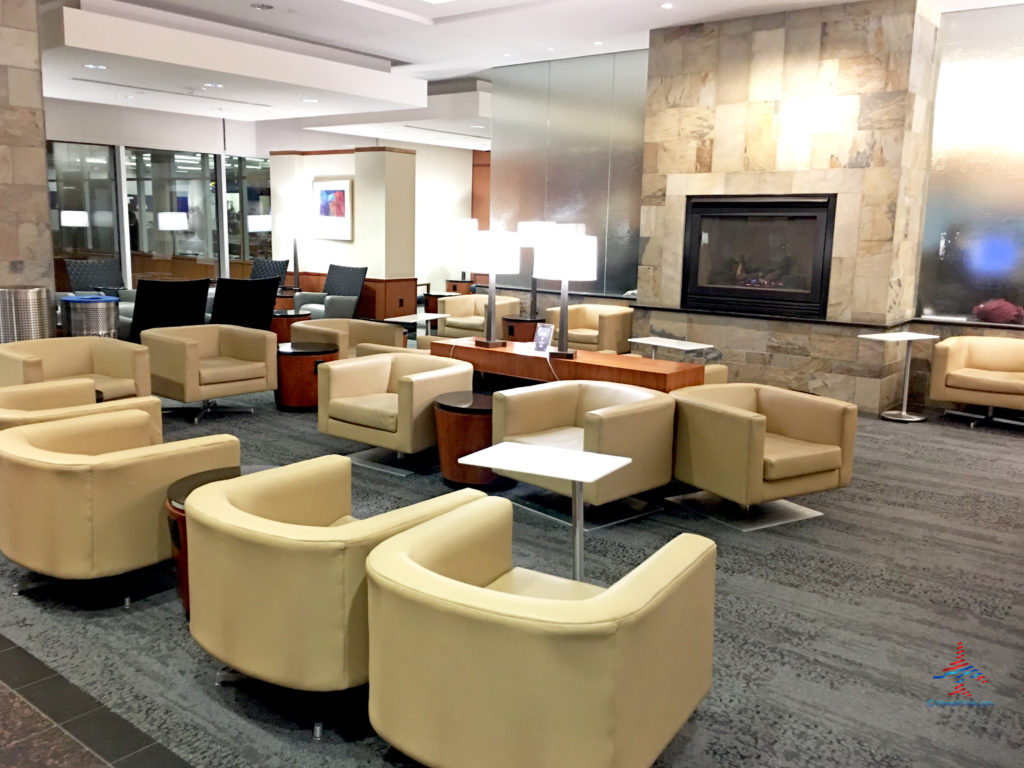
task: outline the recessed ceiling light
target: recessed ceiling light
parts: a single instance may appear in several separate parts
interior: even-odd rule
[[[301,101],[304,103],[315,104],[315,103],[319,103],[320,100],[317,98],[303,98]]]
[[[594,40],[593,45],[597,46],[600,46],[604,44],[603,41],[595,41]]]
[[[134,95],[130,94],[116,94],[117,99],[118,98],[125,99],[134,99],[135,97]]]
[[[660,4],[660,8],[668,10],[674,8],[673,3],[668,2]]]
[[[105,70],[109,68],[105,65],[99,64],[88,63],[83,65],[84,68],[94,70]]]
[[[275,7],[271,4],[259,2],[255,3],[251,3],[250,7],[260,11],[266,11],[271,10]]]
[[[513,54],[505,52],[507,53],[503,53],[502,56],[507,58],[513,56],[511,55]]]
[[[477,124],[475,125],[470,125],[471,130],[472,129],[485,129],[486,126]]]
[[[552,52],[556,51],[556,49],[552,47],[548,47],[547,50],[548,52]]]
[[[211,82],[207,82],[203,84],[203,88],[224,88],[223,84]]]

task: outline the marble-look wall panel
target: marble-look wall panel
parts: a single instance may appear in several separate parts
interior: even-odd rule
[[[50,233],[48,196],[36,0],[3,0],[0,4],[0,286],[53,285],[52,242]]]
[[[681,307],[681,294],[675,291],[675,276],[682,273],[681,227],[675,212],[685,210],[685,196],[697,194],[771,194],[839,192],[827,319],[887,326],[913,317],[931,121],[931,103],[936,64],[937,17],[915,0],[872,0],[866,2],[653,31],[651,37],[642,210],[647,240],[639,281],[640,301],[654,306]],[[862,394],[876,389],[862,384]]]

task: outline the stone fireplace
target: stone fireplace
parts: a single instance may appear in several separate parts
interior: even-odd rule
[[[914,0],[870,1],[652,31],[650,41],[644,147],[638,304],[643,306],[635,332],[684,336],[720,346],[736,380],[761,381],[852,400],[866,410],[879,411],[896,401],[901,354],[887,345],[857,340],[856,335],[905,322],[914,316],[937,58],[938,17]],[[722,195],[828,196],[834,199],[833,235],[821,315],[777,311],[775,321],[741,308],[694,304],[685,288],[701,279],[700,267],[691,262],[695,236],[687,224],[691,200]]]

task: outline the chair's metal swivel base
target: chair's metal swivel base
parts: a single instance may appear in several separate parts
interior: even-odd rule
[[[970,419],[969,427],[973,428],[981,423],[988,423],[992,422],[1021,427],[1024,427],[1024,421],[995,415],[995,407],[988,406],[986,412],[983,414],[953,409],[948,409],[944,411],[943,416],[953,416],[962,417]]]
[[[198,424],[203,417],[211,413],[243,413],[251,415],[255,412],[252,407],[233,406],[226,406],[218,404],[215,400],[209,399],[204,401],[198,406],[192,406],[169,408],[162,408],[162,414],[187,413],[194,413],[192,420],[194,424]]]

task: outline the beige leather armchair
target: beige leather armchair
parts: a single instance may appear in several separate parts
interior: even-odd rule
[[[568,348],[595,351],[609,350],[619,354],[628,353],[631,347],[628,340],[632,335],[632,325],[633,309],[629,307],[588,303],[568,306]],[[560,331],[560,307],[553,307],[545,310],[546,321],[555,326],[552,344],[556,344]]]
[[[1024,339],[992,337],[960,336],[945,339],[934,345],[930,383],[930,398],[935,401],[970,404],[1019,410],[1024,410]]]
[[[401,325],[365,320],[334,318],[303,321],[295,323],[291,326],[291,342],[318,342],[336,344],[339,349],[339,358],[354,357],[358,344],[367,343],[405,348],[406,340],[405,332]]]
[[[428,355],[394,353],[371,355],[321,364],[318,369],[318,428],[320,432],[404,453],[415,453],[437,444],[432,402],[436,397],[447,392],[472,389],[473,366],[466,362]]]
[[[142,411],[128,410],[15,427],[0,433],[0,552],[31,571],[62,579],[89,579],[118,574],[159,562],[172,556],[164,501],[170,484],[185,476],[208,469],[239,465],[239,440],[230,435],[213,435],[167,443],[154,440],[153,416]]]
[[[707,693],[711,685],[716,545],[709,539],[689,533],[676,537],[612,586],[604,588],[512,566],[512,507],[507,499],[484,498],[378,544],[368,558],[370,651],[369,716],[378,735],[425,765],[470,768],[645,768],[653,763]]]
[[[149,350],[142,345],[105,337],[85,336],[36,339],[0,344],[0,386],[26,384],[70,378],[90,378],[106,400],[128,397],[141,397],[151,394]]]
[[[424,355],[430,355],[429,349],[423,349],[407,347],[399,347],[368,343],[361,343],[356,346],[356,356],[359,357],[378,354],[405,353]]]
[[[162,421],[160,400],[153,396],[124,398],[110,401],[96,402],[95,385],[91,379],[80,378],[50,381],[34,384],[0,387],[0,430],[25,424],[38,423],[95,414],[109,413],[131,409],[142,410],[150,416],[153,442],[158,444],[162,439]]]
[[[675,478],[745,506],[792,496],[843,487],[850,483],[858,412],[855,404],[760,384],[732,383],[681,388],[669,393],[677,399]]]
[[[487,294],[467,294],[455,296],[443,297],[438,300],[438,312],[448,314],[449,318],[439,318],[437,328],[437,335],[443,337],[464,337],[481,336],[485,335],[488,298]],[[495,320],[497,324],[495,331],[495,338],[504,339],[503,318],[507,316],[518,316],[520,312],[520,302],[516,297],[496,296],[495,311]]]
[[[594,483],[584,483],[584,501],[597,506],[667,484],[672,478],[672,446],[675,403],[667,394],[629,385],[597,381],[575,380],[534,385],[493,393],[492,442],[510,441],[631,457],[632,463]],[[567,496],[571,496],[571,482],[521,473],[502,472],[508,476]]]
[[[277,337],[273,332],[231,325],[211,324],[149,329],[141,333],[141,341],[151,352],[153,393],[182,402],[203,402],[194,419],[195,423],[217,406],[213,398],[277,389]]]
[[[190,592],[190,631],[198,643],[214,657],[242,673],[280,686],[309,691],[334,691],[366,683],[368,662],[365,557],[377,544],[398,532],[484,496],[480,491],[466,489],[364,519],[351,516],[351,461],[346,457],[329,455],[200,487],[186,499]]]

